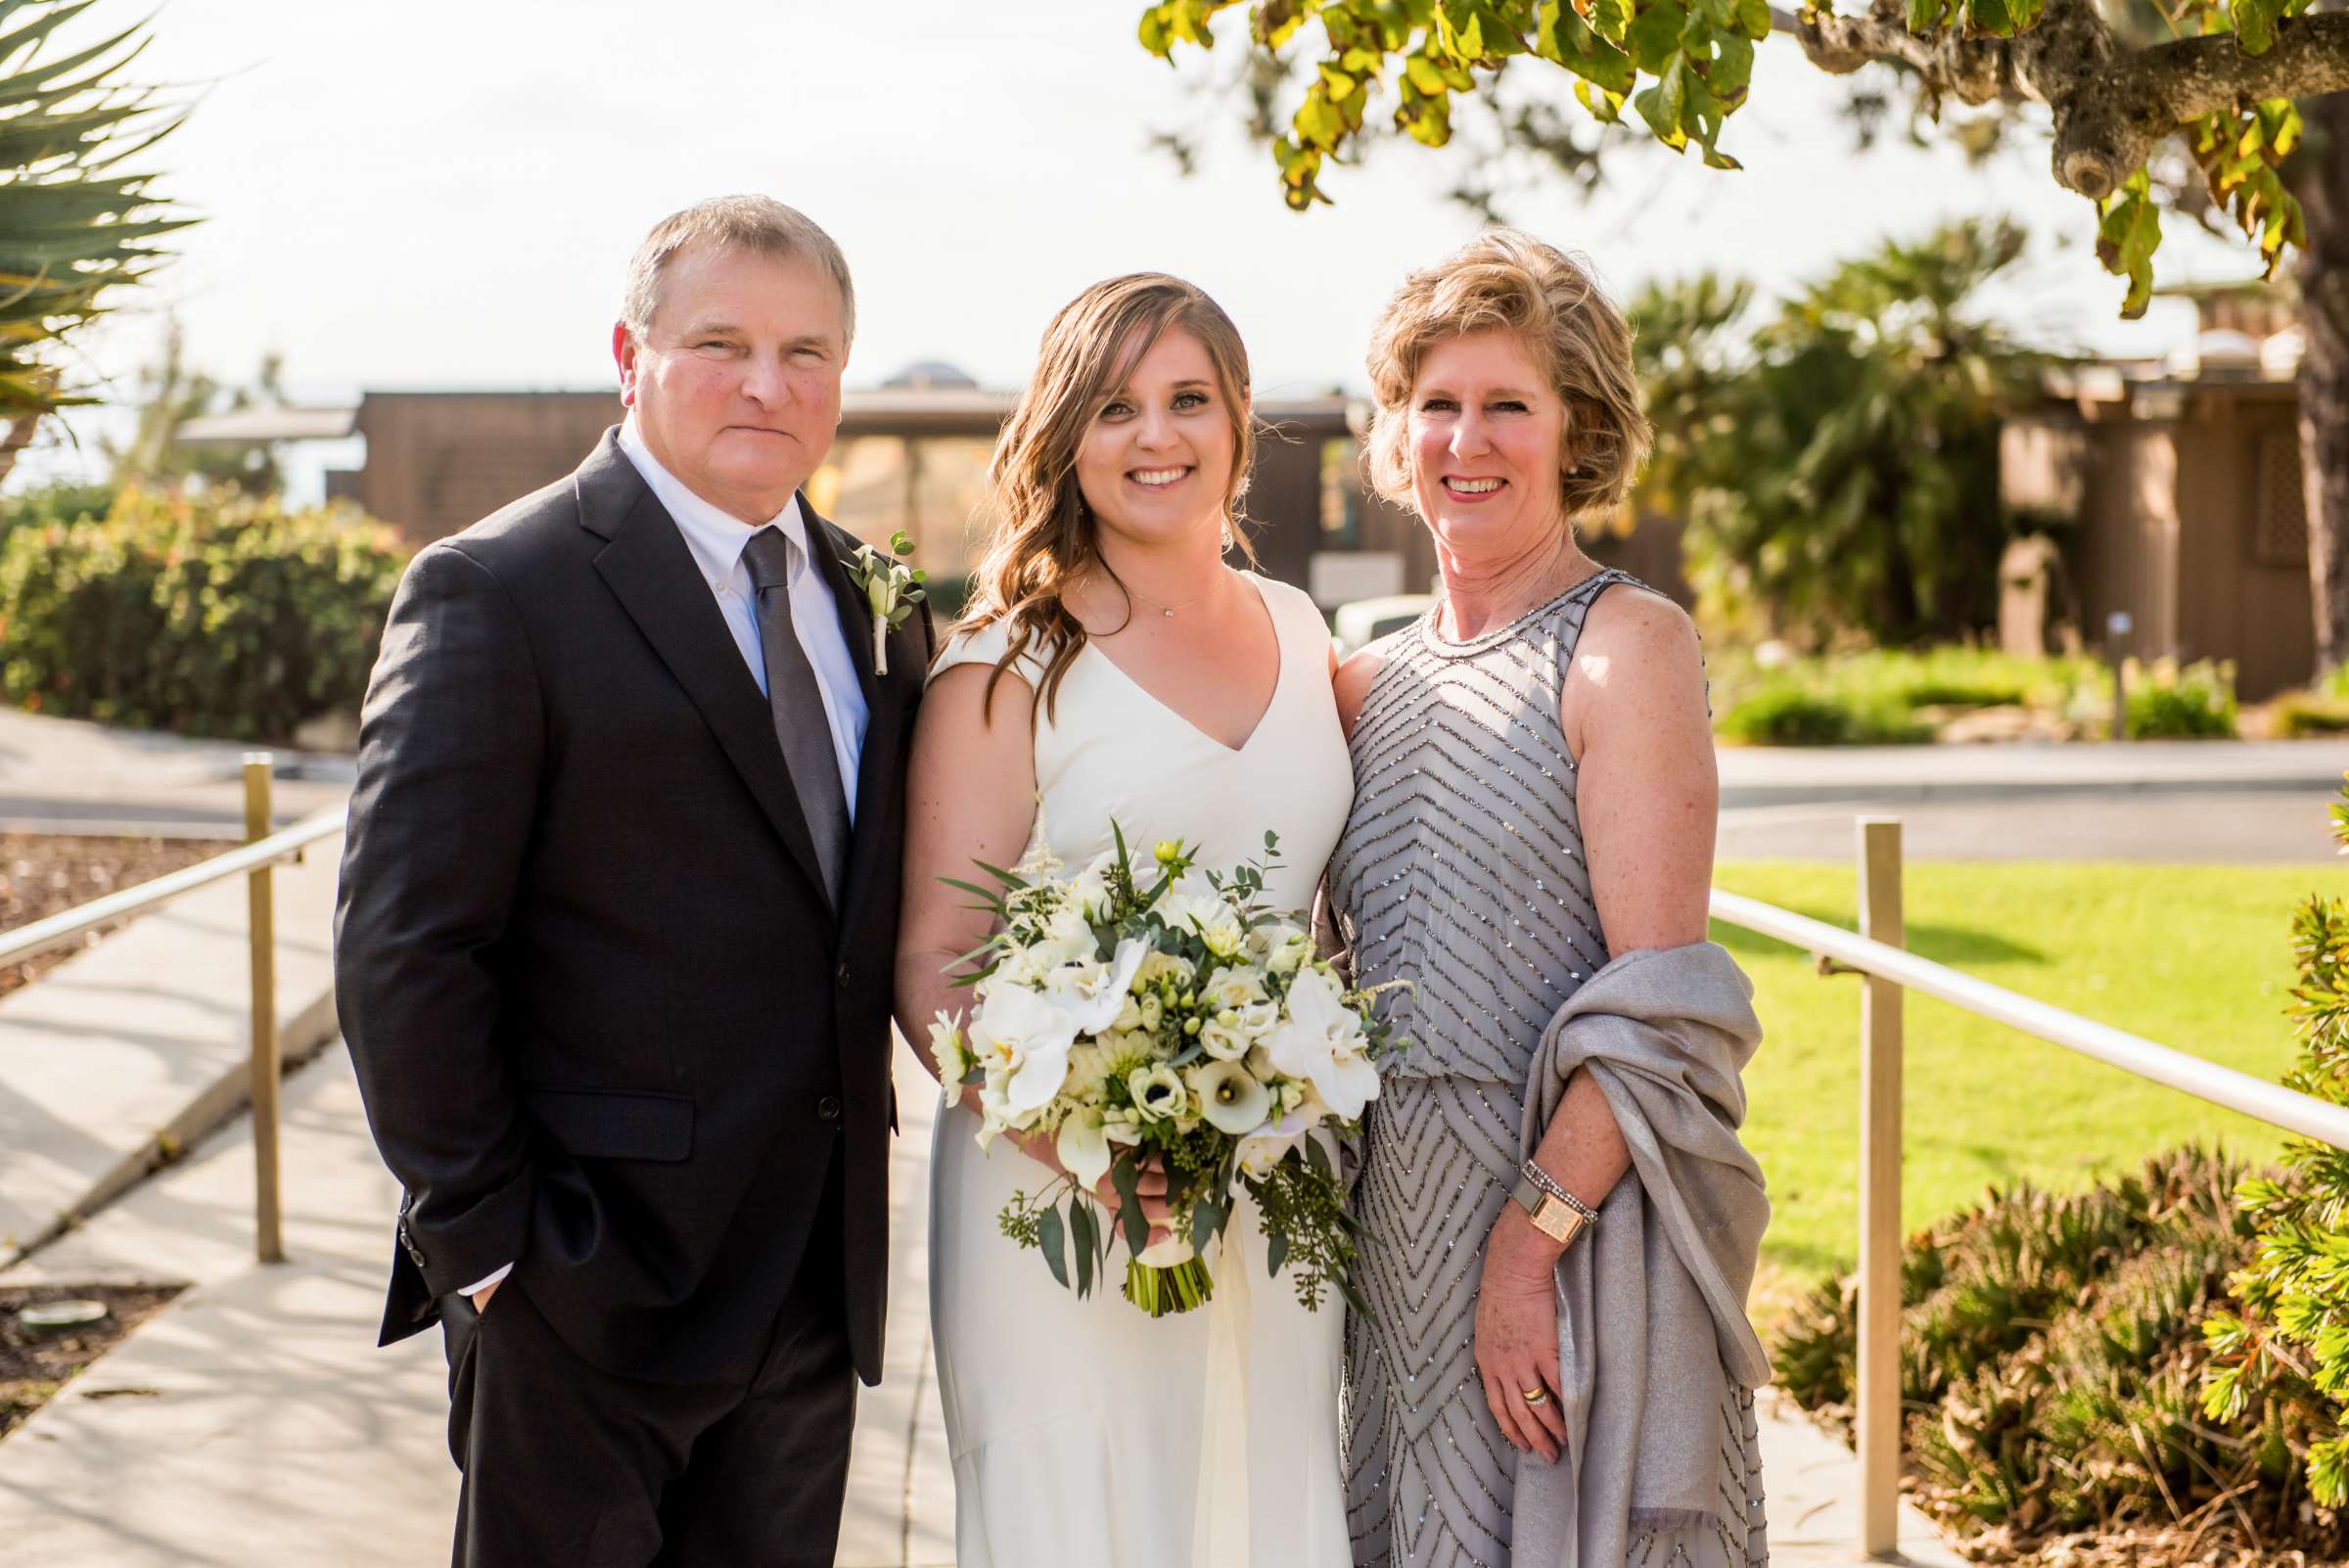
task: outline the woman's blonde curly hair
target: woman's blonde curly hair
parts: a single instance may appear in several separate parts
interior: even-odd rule
[[[1258,564],[1236,512],[1254,460],[1254,435],[1248,410],[1250,365],[1239,333],[1223,310],[1196,285],[1163,273],[1136,273],[1095,283],[1063,307],[1045,331],[1031,380],[998,438],[990,464],[992,525],[973,576],[971,597],[957,631],[1007,622],[1008,648],[989,679],[984,701],[991,707],[995,685],[1032,649],[1043,668],[1036,698],[1049,717],[1059,685],[1087,639],[1085,628],[1064,603],[1064,590],[1098,557],[1092,516],[1082,495],[1076,472],[1078,455],[1091,424],[1165,332],[1187,329],[1200,341],[1213,364],[1233,436],[1233,465],[1224,486],[1225,529],[1250,566]]]
[[[1402,506],[1414,505],[1409,430],[1411,393],[1426,353],[1442,343],[1487,330],[1512,331],[1524,341],[1567,408],[1559,467],[1563,515],[1568,525],[1589,514],[1614,511],[1623,504],[1652,444],[1652,430],[1642,410],[1630,325],[1582,261],[1519,229],[1490,228],[1439,263],[1408,275],[1386,304],[1373,330],[1366,362],[1375,407],[1365,450],[1371,483],[1381,495]]]

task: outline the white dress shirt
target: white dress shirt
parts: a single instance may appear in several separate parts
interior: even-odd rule
[[[869,715],[851,647],[844,635],[833,592],[811,560],[808,530],[795,495],[777,517],[759,527],[778,529],[791,544],[788,588],[794,631],[816,676],[850,814],[853,824],[861,746]],[[741,556],[758,529],[745,524],[699,496],[667,471],[647,450],[630,415],[621,428],[618,443],[675,523],[713,593],[734,642],[763,696],[767,685],[753,579]],[[505,1279],[514,1265],[509,1264],[464,1290],[470,1297]]]
[[[852,649],[843,633],[834,593],[811,559],[808,530],[795,495],[775,518],[760,527],[777,529],[791,544],[788,589],[795,634],[816,677],[852,824],[854,816],[859,760],[868,714]],[[763,695],[766,679],[753,580],[742,554],[759,528],[746,525],[697,494],[668,472],[645,447],[630,415],[621,428],[619,444],[676,524],[713,593],[735,643]]]

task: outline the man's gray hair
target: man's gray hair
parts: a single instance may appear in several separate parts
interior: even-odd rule
[[[629,264],[621,319],[632,336],[642,341],[657,306],[661,274],[668,262],[681,252],[699,246],[741,250],[771,257],[797,257],[819,264],[836,282],[843,300],[845,345],[853,339],[855,314],[854,292],[847,261],[836,242],[816,223],[799,210],[763,195],[736,195],[711,198],[663,219],[645,238]]]

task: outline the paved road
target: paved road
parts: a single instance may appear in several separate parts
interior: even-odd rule
[[[2119,860],[2157,863],[2332,863],[2337,859],[2327,807],[2339,795],[2326,790],[2279,789],[2230,792],[2145,792],[2103,795],[2091,791],[1969,800],[1901,799],[1724,807],[1716,851],[1722,859],[1773,858],[1851,860],[1855,853],[1855,817],[1886,814],[1903,820],[1905,854],[1915,860]]]

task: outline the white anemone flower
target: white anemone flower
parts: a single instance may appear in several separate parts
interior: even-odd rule
[[[1132,1070],[1127,1084],[1136,1111],[1143,1120],[1156,1121],[1183,1118],[1190,1113],[1189,1090],[1176,1070],[1163,1063]]]
[[[1036,992],[1009,986],[995,992],[970,1026],[971,1044],[988,1073],[990,1088],[998,1087],[1012,1118],[1031,1116],[1052,1100],[1066,1076],[1068,1055],[1077,1036],[1074,1022],[1066,1012]]]
[[[932,1054],[938,1069],[945,1106],[952,1106],[960,1103],[965,1082],[975,1064],[954,1016],[942,1009],[937,1012],[929,1030]]]
[[[1285,1076],[1310,1080],[1321,1097],[1337,1115],[1351,1122],[1378,1092],[1377,1071],[1363,1049],[1367,1043],[1359,1016],[1346,1005],[1339,986],[1328,974],[1309,967],[1299,972],[1287,995],[1288,1018],[1265,1037],[1264,1042],[1273,1066]]]
[[[1111,1163],[1109,1136],[1103,1116],[1098,1110],[1087,1108],[1071,1113],[1061,1124],[1056,1142],[1056,1153],[1061,1164],[1085,1189],[1092,1189],[1107,1173]]]
[[[1191,1086],[1200,1101],[1205,1119],[1221,1131],[1236,1137],[1261,1127],[1272,1103],[1270,1092],[1236,1059],[1205,1062],[1192,1071]]]
[[[1150,949],[1141,939],[1129,938],[1121,941],[1111,961],[1068,966],[1047,977],[1043,992],[1048,1000],[1070,1016],[1079,1035],[1096,1035],[1116,1025],[1129,1001],[1128,987]]]

